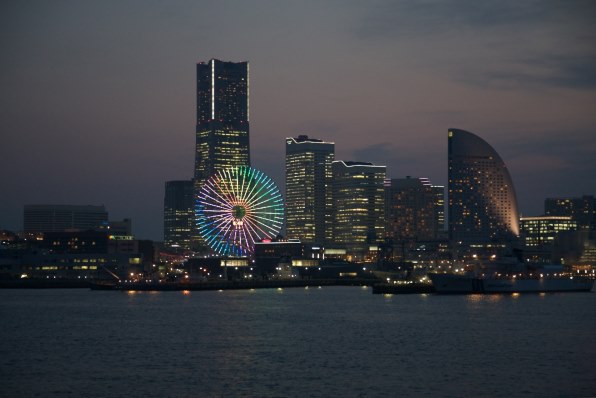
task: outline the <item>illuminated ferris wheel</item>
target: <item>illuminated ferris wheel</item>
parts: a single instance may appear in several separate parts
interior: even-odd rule
[[[208,179],[198,194],[196,211],[199,233],[208,245],[218,254],[229,256],[246,256],[254,252],[254,243],[263,239],[275,237],[281,229],[284,213],[282,196],[278,188],[270,178],[260,171],[247,166],[241,166],[220,171]]]

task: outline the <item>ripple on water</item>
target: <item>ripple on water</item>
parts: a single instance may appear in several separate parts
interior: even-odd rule
[[[438,296],[396,295],[389,297],[372,295],[369,288],[329,287],[321,289],[284,289],[282,294],[274,290],[210,292],[139,294],[77,290],[30,291],[0,290],[0,383],[0,396],[90,396],[217,397],[252,396],[259,397],[394,396],[493,397],[524,396],[588,396],[596,394],[596,383],[589,372],[596,350],[592,342],[596,321],[592,313],[596,294],[581,294],[501,296]]]

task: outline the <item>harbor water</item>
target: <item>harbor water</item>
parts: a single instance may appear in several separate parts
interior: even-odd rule
[[[0,397],[374,397],[389,396],[412,397],[579,397],[596,396],[596,293],[578,293],[446,296],[427,294],[405,295],[372,295],[370,287],[314,287],[228,291],[137,292],[95,291],[84,289],[0,289]]]

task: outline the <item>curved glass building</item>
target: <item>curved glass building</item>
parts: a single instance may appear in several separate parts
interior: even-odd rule
[[[450,240],[454,249],[511,242],[519,236],[519,222],[517,200],[512,180],[504,162],[495,150],[485,141],[476,135],[466,131],[457,129],[448,129],[448,181],[449,203],[448,208]]]

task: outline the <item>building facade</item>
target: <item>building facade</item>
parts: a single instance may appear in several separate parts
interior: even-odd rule
[[[533,262],[548,263],[552,261],[553,248],[555,241],[561,232],[566,231],[573,231],[577,230],[577,222],[568,216],[539,216],[535,217],[520,217],[520,231],[522,240],[524,244],[524,255],[525,259]]]
[[[579,229],[596,231],[596,198],[592,195],[585,195],[581,197],[553,198],[549,198],[545,199],[545,215],[550,216],[563,216],[572,217],[577,223]]]
[[[197,63],[197,117],[195,163],[195,170],[194,177],[196,190],[200,189],[206,180],[217,171],[236,166],[250,166],[249,139],[249,67],[248,62],[228,62],[212,59],[207,62]]]
[[[190,250],[195,224],[194,193],[193,180],[180,180],[178,181],[167,181],[165,184],[164,209],[164,246],[172,250]]]
[[[108,213],[104,206],[82,205],[24,205],[24,233],[31,233],[61,232],[69,229],[86,230],[103,228],[108,222]]]
[[[334,143],[311,138],[305,135],[301,135],[296,138],[286,138],[286,147],[285,169],[286,175],[286,234],[289,239],[298,239],[305,244],[313,244],[324,245],[331,240],[332,232],[332,189],[331,184],[332,178],[331,165],[334,160]]]
[[[570,217],[560,216],[539,216],[535,217],[520,217],[520,229],[524,244],[527,247],[538,247],[546,245],[552,245],[559,232],[564,231],[577,230],[577,222]]]
[[[332,175],[333,179],[332,188],[333,232],[333,244],[346,249],[348,259],[355,261],[365,261],[370,254],[371,247],[375,247],[384,240],[384,183],[386,175],[386,167],[373,165],[372,163],[335,161],[332,164]]]
[[[412,242],[422,240],[431,240],[436,238],[437,234],[436,193],[428,180],[424,178],[413,178],[409,177],[389,180],[385,189],[385,215],[386,225],[385,229],[386,235],[396,243],[403,241]]]
[[[437,230],[437,236],[442,235],[445,230],[445,186],[433,185],[432,188],[435,198],[435,222]]]
[[[483,139],[467,131],[450,128],[448,132],[448,184],[449,202],[448,207],[449,229],[449,237],[452,247],[456,254],[474,247],[483,247],[504,245],[509,246],[519,237],[519,222],[517,200],[512,180],[505,164],[496,151]]]

